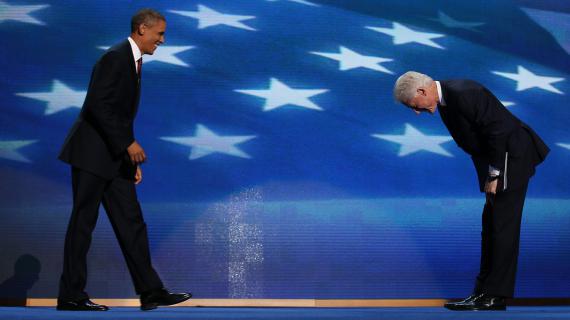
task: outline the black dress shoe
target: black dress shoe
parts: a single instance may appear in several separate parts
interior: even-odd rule
[[[63,301],[58,299],[57,310],[64,311],[106,311],[110,309],[107,306],[94,303],[88,299],[77,301]]]
[[[449,302],[444,304],[444,307],[451,310],[456,310],[470,303],[471,303],[471,301],[477,298],[480,294],[473,294],[463,300],[455,302]]]
[[[192,297],[192,293],[170,293],[165,289],[161,289],[141,294],[140,298],[141,306],[141,310],[150,310],[155,309],[159,306],[165,306],[177,304],[187,300]]]
[[[474,294],[463,300],[458,302],[454,302],[446,303],[444,307],[451,310],[460,311],[502,311],[506,310],[506,305],[504,297],[494,296],[482,293],[483,294]]]

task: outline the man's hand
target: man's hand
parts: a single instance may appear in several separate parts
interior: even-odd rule
[[[137,167],[135,175],[135,185],[138,185],[142,180],[142,172],[141,167],[137,165]]]
[[[132,163],[137,165],[142,163],[146,161],[146,156],[142,147],[135,141],[127,148],[127,150],[128,154]]]
[[[491,181],[488,180],[486,181],[484,189],[485,193],[490,194],[496,194],[498,183],[498,179],[495,179]]]

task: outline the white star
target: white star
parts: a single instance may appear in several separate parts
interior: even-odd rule
[[[246,20],[255,18],[255,16],[249,16],[237,15],[225,14],[214,10],[207,7],[203,5],[198,5],[198,11],[188,11],[168,10],[170,12],[184,16],[190,17],[199,20],[198,29],[204,29],[212,26],[221,25],[225,25],[237,28],[253,31],[257,30],[239,21]]]
[[[570,150],[570,143],[557,143],[558,146],[565,148]]]
[[[323,109],[308,99],[311,97],[328,91],[328,89],[293,89],[275,78],[270,78],[270,88],[265,90],[234,90],[238,92],[251,95],[267,99],[266,100],[263,111],[269,111],[289,104],[315,110],[321,110]]]
[[[235,145],[255,138],[257,136],[220,136],[216,134],[203,125],[198,124],[195,136],[187,137],[162,137],[159,139],[179,144],[192,147],[191,153],[189,157],[190,160],[194,160],[208,155],[214,153],[221,153],[243,158],[249,159],[251,156],[237,148]]]
[[[50,6],[46,4],[40,5],[10,5],[3,1],[0,1],[0,23],[4,21],[11,20],[40,25],[45,25],[45,23],[31,16],[29,13],[45,8]]]
[[[517,73],[508,73],[504,72],[492,71],[492,73],[517,81],[517,91],[521,91],[532,88],[536,87],[541,89],[559,94],[564,94],[563,92],[551,85],[554,83],[565,80],[565,78],[542,76],[537,75],[528,70],[522,66],[519,65],[518,68]]]
[[[189,50],[195,48],[194,46],[159,46],[153,55],[144,55],[143,60],[143,64],[155,61],[187,67],[189,67],[189,65],[175,56],[175,54]],[[98,48],[103,50],[107,50],[110,46],[99,46]]]
[[[475,29],[475,27],[480,26],[486,24],[482,22],[465,22],[458,20],[455,19],[447,15],[442,11],[438,11],[438,18],[430,18],[430,20],[435,21],[440,23],[446,27],[451,28],[460,28],[478,32],[480,32],[479,30]]]
[[[453,157],[453,155],[443,148],[440,144],[453,140],[450,136],[436,136],[438,135],[429,136],[422,133],[410,124],[406,123],[405,128],[405,133],[401,135],[372,134],[373,137],[386,140],[400,144],[400,149],[398,155],[400,157],[406,156],[413,153],[424,150],[430,152],[449,157]]]
[[[15,140],[13,141],[0,141],[0,158],[16,161],[30,163],[31,161],[23,155],[17,150],[21,148],[36,142],[38,140]]]
[[[64,110],[70,108],[81,108],[86,95],[86,91],[76,91],[67,86],[62,82],[56,79],[52,84],[52,88],[50,92],[40,92],[18,93],[16,95],[38,100],[48,102],[47,107],[45,110],[44,115],[50,115]]]
[[[393,22],[393,29],[367,26],[367,28],[371,30],[389,35],[393,37],[393,42],[395,45],[399,45],[413,42],[437,48],[441,49],[445,49],[445,48],[431,40],[432,39],[443,37],[446,35],[440,34],[423,32],[415,31],[399,23]]]
[[[512,106],[516,104],[515,102],[507,101],[501,101],[503,100],[499,101],[503,104],[503,106],[507,107]]]
[[[304,0],[286,0],[292,2],[293,2],[310,6],[316,6],[316,7],[320,6],[320,5]],[[272,2],[276,2],[280,0],[267,0],[265,1]]]
[[[393,61],[393,59],[384,58],[380,57],[372,56],[361,55],[354,51],[340,45],[340,53],[311,52],[309,52],[313,54],[322,56],[339,61],[339,70],[343,71],[361,67],[366,68],[373,70],[390,74],[393,74],[393,72],[379,64],[383,62]]]

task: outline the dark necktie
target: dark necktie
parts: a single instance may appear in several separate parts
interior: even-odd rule
[[[139,78],[141,78],[142,64],[142,57],[137,60],[137,74]]]

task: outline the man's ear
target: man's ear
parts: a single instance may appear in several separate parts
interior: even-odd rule
[[[425,96],[426,95],[426,91],[425,88],[421,87],[417,89],[417,94],[418,94]]]
[[[146,26],[144,24],[140,24],[138,27],[137,32],[139,36],[145,35],[144,34],[146,30]]]

